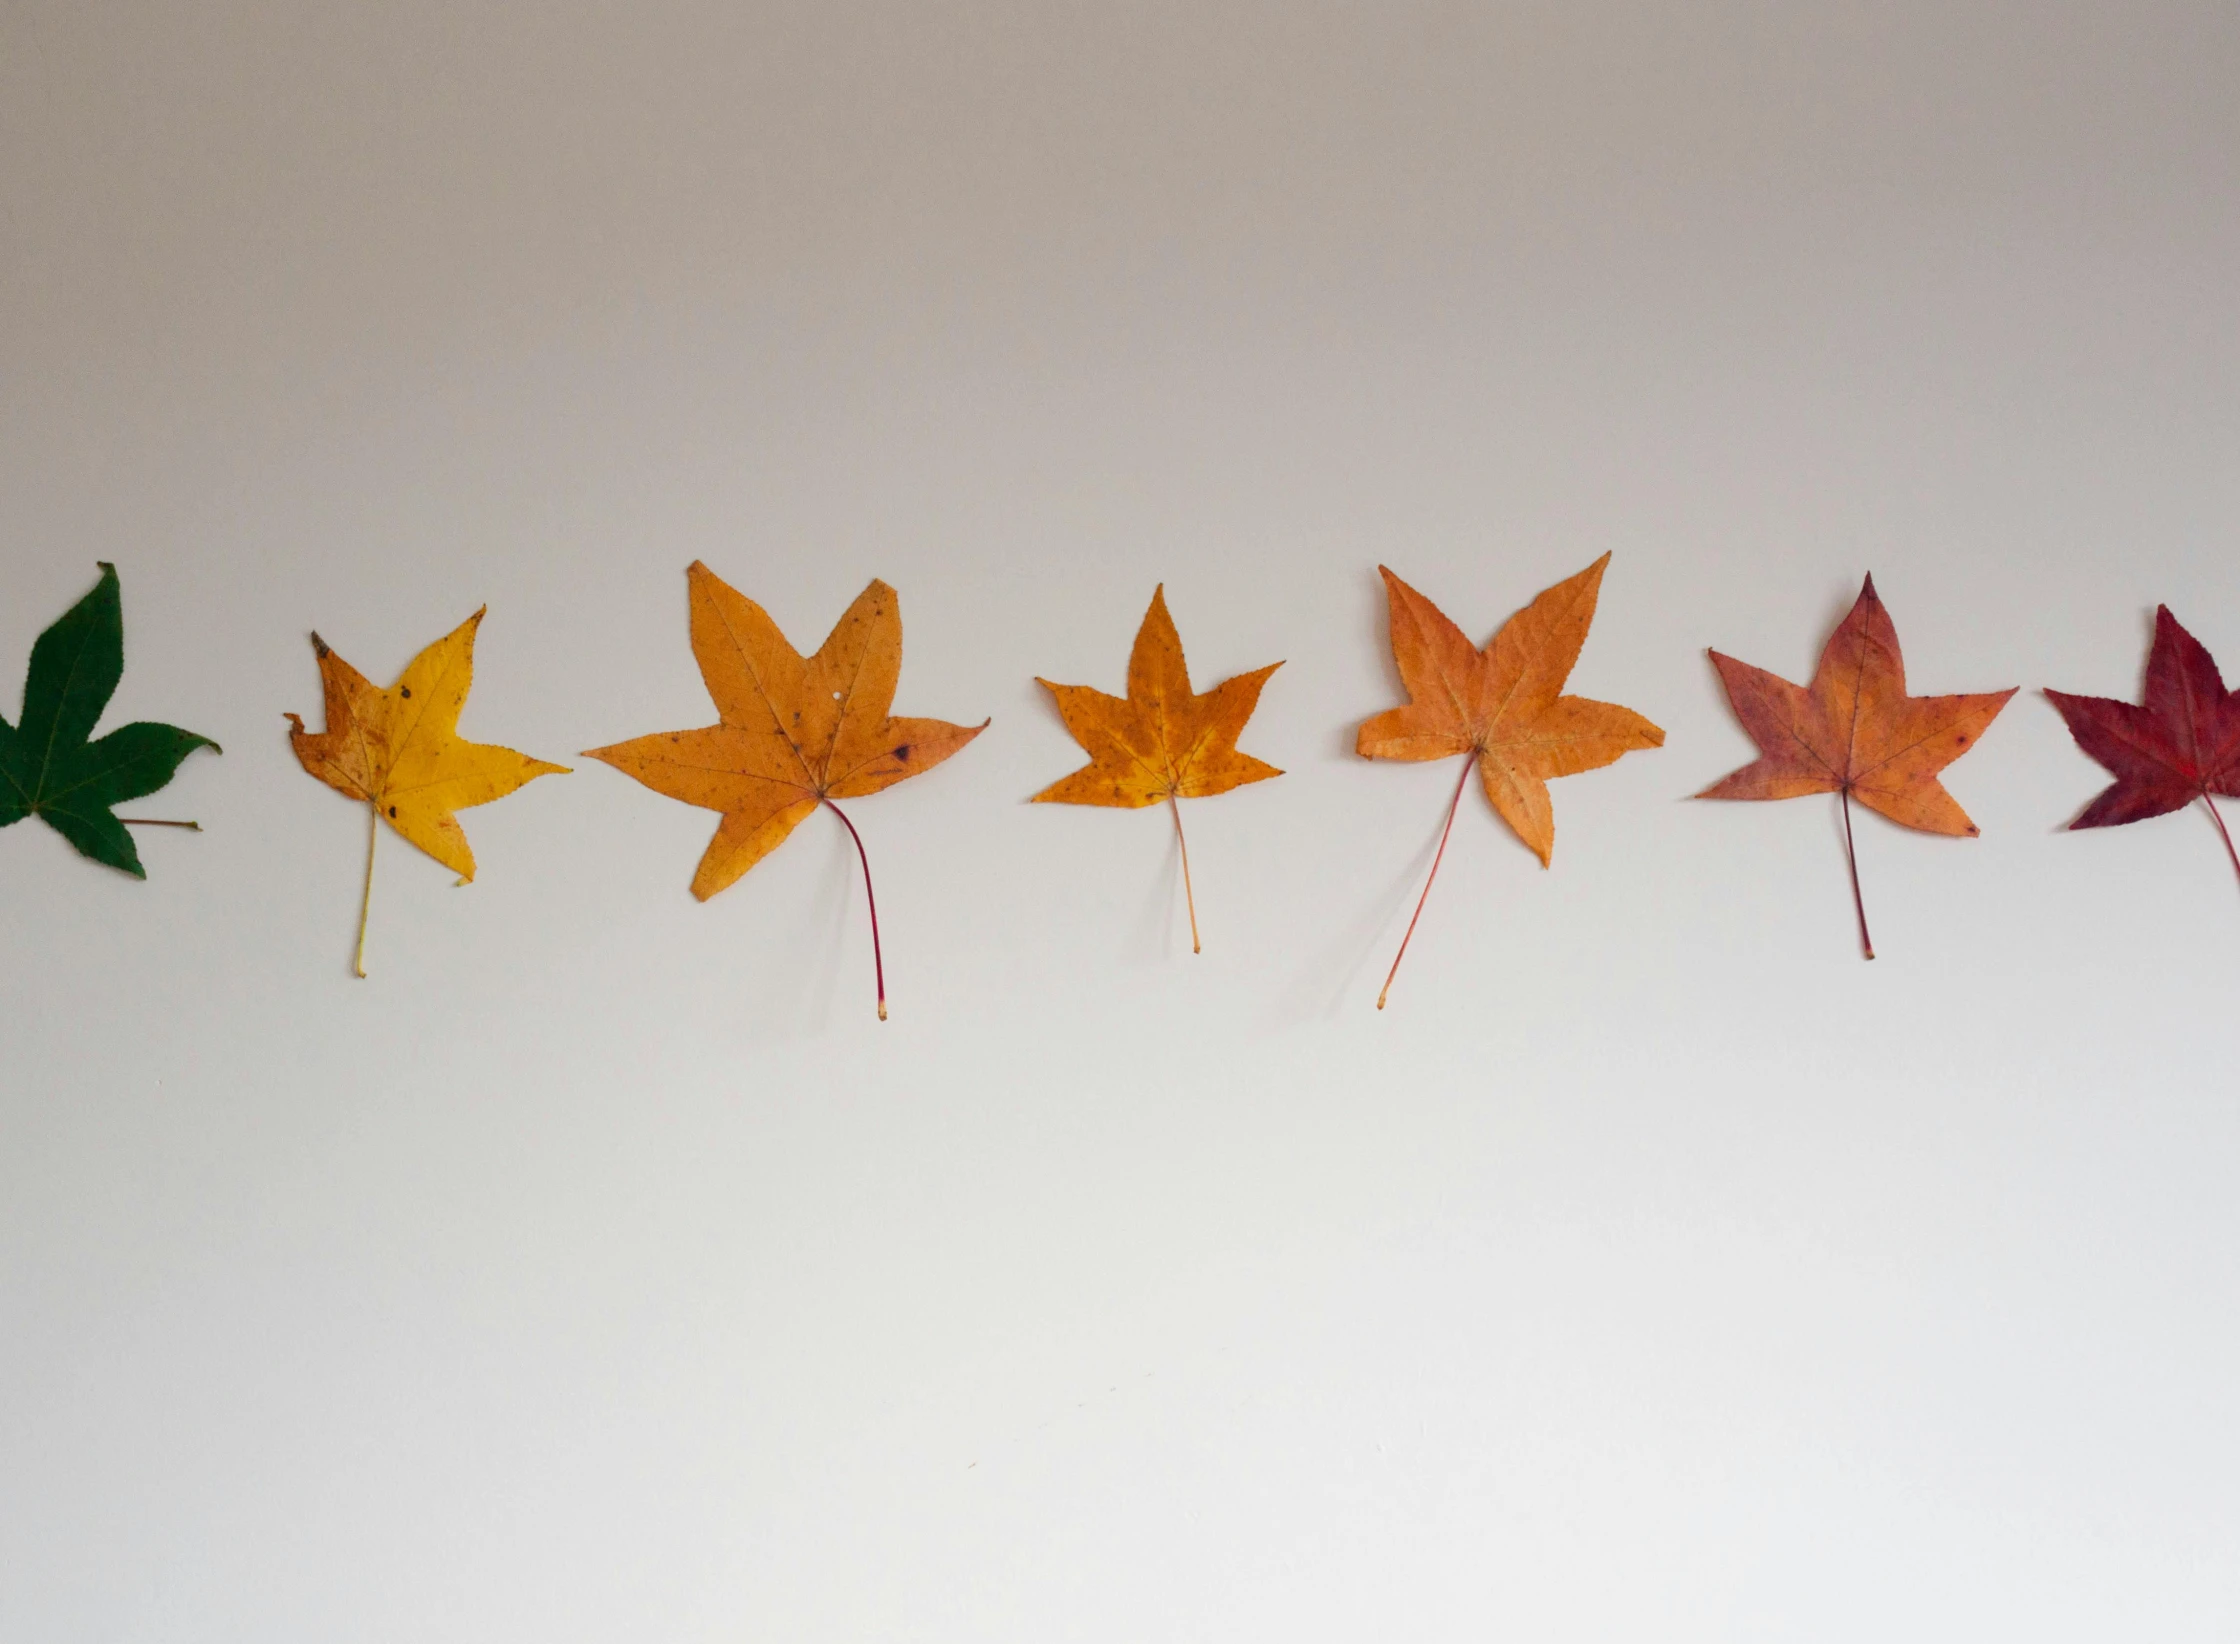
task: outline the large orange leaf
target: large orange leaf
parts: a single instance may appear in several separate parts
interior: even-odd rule
[[[1778,800],[1822,793],[1840,793],[1852,885],[1865,958],[1874,958],[1859,888],[1849,809],[1852,798],[1905,827],[1947,836],[1975,836],[1979,830],[1938,779],[1941,771],[1973,746],[2015,690],[1932,697],[1908,696],[1898,636],[1869,574],[1852,609],[1829,637],[1810,685],[1800,686],[1713,650],[1709,653],[1739,718],[1760,749],[1760,758],[1720,780],[1697,797],[1721,799]]]
[[[1555,827],[1547,781],[1611,764],[1627,752],[1661,746],[1664,732],[1630,708],[1561,693],[1592,625],[1608,553],[1584,570],[1546,590],[1508,621],[1481,651],[1429,600],[1382,566],[1389,599],[1391,647],[1410,701],[1366,720],[1357,734],[1357,751],[1367,758],[1416,761],[1467,755],[1423,896],[1435,877],[1463,788],[1474,768],[1496,812],[1546,866],[1551,863]],[[1423,909],[1421,897],[1392,970],[1394,974]],[[1382,1009],[1391,985],[1390,973],[1378,1002]]]
[[[1035,801],[1128,808],[1168,804],[1181,854],[1195,953],[1200,945],[1178,798],[1212,796],[1283,772],[1237,749],[1236,743],[1257,702],[1264,683],[1281,662],[1233,677],[1203,695],[1193,693],[1181,642],[1164,600],[1161,584],[1138,630],[1129,665],[1125,699],[1087,688],[1037,680],[1052,693],[1066,727],[1090,758],[1090,763],[1035,795]]]
[[[290,712],[291,744],[304,769],[346,796],[370,805],[367,864],[354,970],[362,978],[374,850],[380,820],[468,882],[475,877],[474,856],[454,812],[504,797],[539,776],[567,770],[501,746],[468,742],[457,735],[456,725],[472,683],[474,641],[485,610],[479,610],[450,634],[421,651],[388,690],[377,688],[314,633],[312,638],[323,682],[325,729],[308,733],[301,718]]]
[[[735,883],[821,805],[833,809],[855,841],[871,898],[868,861],[855,826],[832,800],[873,794],[943,762],[985,728],[888,714],[902,663],[902,629],[896,590],[874,579],[845,612],[814,656],[802,658],[763,609],[696,562],[688,568],[691,647],[720,718],[716,726],[648,735],[586,752],[667,796],[723,814],[692,881],[692,893],[703,901]],[[874,900],[871,905],[880,1018],[887,1012]]]

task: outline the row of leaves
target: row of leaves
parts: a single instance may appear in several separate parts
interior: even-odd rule
[[[820,806],[841,818],[863,863],[881,1018],[888,1013],[874,894],[862,837],[835,801],[867,796],[944,762],[986,728],[889,714],[901,667],[902,633],[896,591],[873,580],[811,656],[801,656],[765,611],[696,561],[688,570],[691,645],[720,722],[586,751],[658,792],[722,815],[690,888],[703,901],[738,881]],[[1382,1009],[1442,859],[1461,797],[1474,770],[1495,812],[1548,866],[1555,836],[1548,782],[1663,744],[1663,730],[1626,707],[1563,693],[1595,613],[1608,555],[1539,595],[1480,648],[1424,596],[1386,569],[1392,652],[1409,699],[1362,724],[1356,749],[1372,760],[1464,759],[1427,881],[1377,1003]],[[1699,796],[1752,801],[1839,794],[1862,951],[1873,958],[1850,826],[1853,800],[1910,829],[1962,837],[1979,831],[1938,778],[1994,721],[2014,691],[1909,697],[1897,634],[1870,576],[1803,686],[1714,651],[1709,654],[1760,756]],[[291,743],[304,769],[368,809],[368,847],[354,970],[362,977],[375,848],[382,823],[469,882],[475,859],[455,814],[566,768],[456,734],[470,684],[480,612],[419,654],[390,688],[377,688],[314,633],[324,696],[325,728],[314,734],[292,713]],[[0,827],[38,814],[88,857],[144,878],[128,825],[194,825],[115,816],[115,806],[163,788],[189,753],[217,743],[172,725],[139,723],[91,736],[124,668],[121,594],[114,567],[103,563],[99,583],[34,643],[19,723],[0,722]],[[1041,680],[1090,762],[1035,796],[1036,801],[1170,810],[1181,855],[1195,951],[1200,944],[1179,803],[1283,774],[1236,746],[1275,663],[1195,693],[1161,587],[1135,637],[1124,696]],[[2238,873],[2240,860],[2211,795],[2240,796],[2240,707],[2206,649],[2161,607],[2140,704],[2047,691],[2079,744],[2116,778],[2070,826],[2125,824],[2203,802]]]

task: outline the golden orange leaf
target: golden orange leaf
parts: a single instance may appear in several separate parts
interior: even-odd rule
[[[539,776],[567,770],[501,746],[468,742],[456,734],[456,725],[472,683],[474,640],[485,610],[479,610],[450,634],[420,652],[389,689],[377,688],[314,633],[312,637],[323,683],[326,728],[314,734],[291,712],[291,745],[304,769],[348,797],[370,805],[369,830],[385,819],[402,837],[469,882],[475,875],[474,856],[454,812],[504,797]],[[367,906],[362,905],[355,970],[362,977]],[[369,831],[365,903],[370,904],[373,831]]]
[[[1611,764],[1627,752],[1661,746],[1665,733],[1633,709],[1561,693],[1593,622],[1608,553],[1583,571],[1545,590],[1506,623],[1481,651],[1429,600],[1382,566],[1389,602],[1391,645],[1409,702],[1366,720],[1357,733],[1357,752],[1371,759],[1420,761],[1468,755],[1447,814],[1446,830],[1473,767],[1495,811],[1547,867],[1552,859],[1554,827],[1548,780]],[[1444,830],[1431,872],[1434,878],[1448,837]],[[1389,974],[1378,1007],[1382,1008],[1392,982]]]
[[[586,752],[667,796],[723,814],[696,872],[691,892],[703,901],[730,886],[778,846],[820,804],[833,808],[856,842],[870,895],[868,862],[853,824],[832,800],[870,795],[943,762],[985,728],[888,714],[902,665],[902,630],[896,591],[876,579],[854,601],[813,656],[803,659],[764,610],[696,561],[688,570],[691,647],[720,720],[712,727],[650,734]],[[874,903],[872,915],[881,1018],[887,1013]]]
[[[1281,662],[1227,679],[1208,693],[1193,693],[1181,642],[1164,600],[1162,584],[1156,589],[1131,651],[1125,699],[1092,689],[1037,679],[1051,692],[1068,731],[1090,756],[1090,763],[1035,795],[1035,801],[1129,808],[1168,803],[1182,855],[1195,952],[1201,949],[1177,799],[1211,796],[1283,773],[1235,746],[1267,680]]]

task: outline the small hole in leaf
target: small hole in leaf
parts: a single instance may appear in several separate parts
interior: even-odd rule
[[[832,694],[833,700],[837,701],[842,699],[843,692],[836,690]]]

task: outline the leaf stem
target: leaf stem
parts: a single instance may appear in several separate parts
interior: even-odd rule
[[[2240,875],[2240,851],[2236,851],[2233,840],[2209,793],[2205,789],[2201,797],[2217,827],[2236,872]]]
[[[1463,769],[1452,796],[1432,866],[1415,910],[1377,1000],[1377,1009],[1385,1009],[1390,989],[1422,911],[1442,860],[1462,792],[1480,757],[1474,749]]]
[[[365,979],[367,975],[364,964],[365,949],[379,820],[378,807],[369,802],[368,809],[369,824],[367,853],[354,967],[355,977]]]
[[[1202,952],[1196,915],[1188,856],[1176,794],[1170,790],[1168,798],[1180,852],[1185,882],[1186,897],[1192,933],[1194,954]]]
[[[118,817],[118,821],[126,825],[151,826],[161,826],[185,829],[200,832],[199,822],[190,820],[180,820]]]
[[[1869,932],[1860,886],[1852,828],[1850,791],[1847,785],[1842,791],[1842,803],[1848,866],[1861,939],[1865,958],[1870,961],[1876,957]]]
[[[874,951],[878,1019],[884,1021],[889,1017],[883,970],[883,961],[875,899],[867,854],[853,822],[826,796],[822,801],[843,822],[856,846],[865,881]]]

